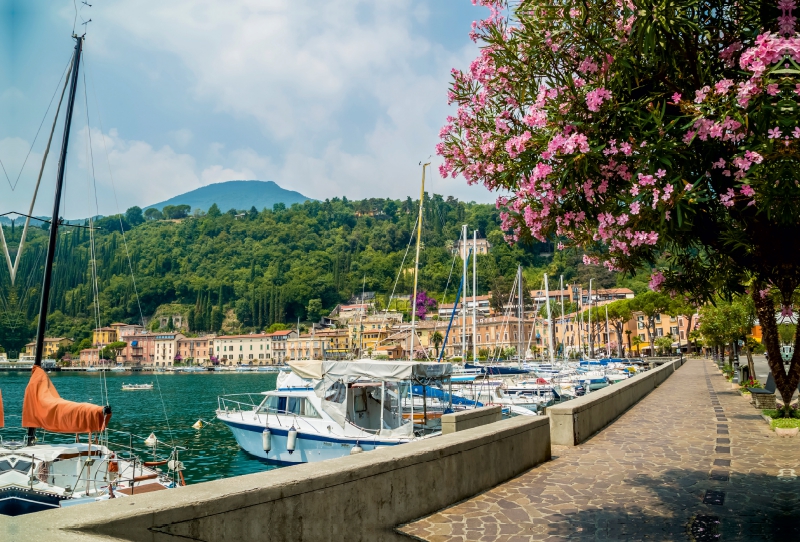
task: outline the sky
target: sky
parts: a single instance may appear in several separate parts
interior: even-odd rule
[[[439,130],[452,110],[445,100],[452,67],[466,69],[479,50],[468,36],[472,22],[485,16],[484,9],[467,0],[120,0],[0,0],[0,162],[0,212],[28,212],[66,69],[74,47],[73,31],[87,34],[69,148],[65,202],[60,215],[72,218],[115,213],[134,205],[145,206],[211,183],[237,179],[269,180],[313,198],[418,197],[422,161],[433,155],[426,191],[487,203],[495,199],[484,187],[468,186],[463,179],[440,179],[435,151]],[[52,215],[53,190],[63,127],[57,125],[34,214]]]

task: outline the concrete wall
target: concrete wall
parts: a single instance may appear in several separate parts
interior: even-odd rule
[[[318,463],[308,464],[199,484],[172,490],[61,509],[13,518],[0,518],[0,539],[4,541],[42,540],[47,542],[128,540],[146,542],[184,542],[191,540],[235,542],[242,541],[408,541],[394,530],[396,526],[429,514],[498,485],[551,458],[549,418],[524,416],[425,440]]]
[[[660,384],[682,365],[682,361],[677,359],[649,371],[644,372],[618,383],[562,404],[549,407],[547,413],[551,420],[551,442],[555,445],[577,446],[608,425]]]
[[[441,417],[441,427],[443,435],[478,427],[488,424],[498,422],[502,419],[502,410],[500,405],[472,409],[450,414],[446,414]]]

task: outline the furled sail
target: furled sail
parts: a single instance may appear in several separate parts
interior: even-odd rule
[[[62,399],[44,370],[39,366],[34,366],[31,377],[25,392],[23,408],[22,427],[39,427],[51,432],[68,433],[84,433],[99,432],[104,430],[111,416],[110,408],[87,403],[78,403]]]
[[[2,398],[2,394],[0,392],[0,428],[4,428],[4,415]]]

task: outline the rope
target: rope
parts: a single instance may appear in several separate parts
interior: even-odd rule
[[[54,119],[47,145],[44,153],[40,170],[35,187],[28,215],[32,215],[37,196],[53,137],[64,96],[70,77],[69,78],[74,61],[74,57],[70,62],[56,113]],[[0,227],[0,241],[2,241],[7,264],[11,275],[11,283],[14,284],[24,245],[30,221],[30,216],[26,219],[14,263],[12,264],[9,250],[6,241],[4,233],[4,228]],[[53,219],[57,220],[57,216]]]

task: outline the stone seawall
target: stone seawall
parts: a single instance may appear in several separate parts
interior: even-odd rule
[[[649,371],[644,372],[618,383],[576,399],[548,408],[547,413],[551,420],[551,441],[554,445],[577,446],[607,426],[663,382],[682,365],[684,361],[675,359]]]
[[[119,540],[158,542],[195,540],[233,542],[254,540],[283,541],[384,541],[409,540],[393,530],[397,526],[429,514],[498,485],[551,458],[549,417],[526,417],[514,418],[425,440],[337,459],[198,484],[172,490],[61,509],[21,517],[0,519],[0,538],[10,541],[45,540],[49,542]]]

